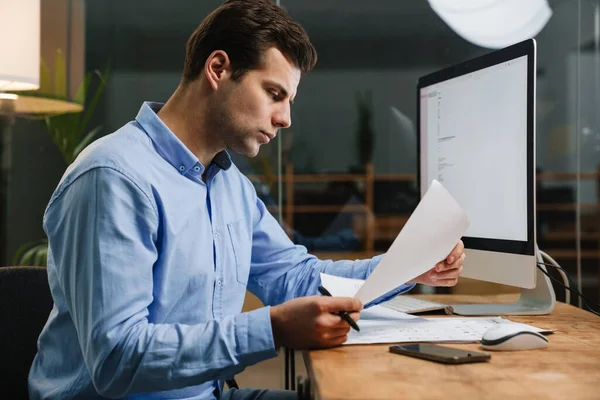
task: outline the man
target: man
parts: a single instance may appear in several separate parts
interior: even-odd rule
[[[356,320],[363,305],[356,299],[317,296],[320,272],[366,279],[380,259],[335,262],[318,260],[299,246],[294,246],[257,196],[251,183],[233,166],[225,148],[251,157],[281,129],[290,126],[290,110],[302,72],[308,72],[316,63],[316,53],[303,29],[269,0],[230,0],[210,14],[189,38],[182,82],[166,104],[144,103],[135,120],[90,146],[66,172],[50,201],[44,216],[44,227],[49,239],[48,274],[55,305],[39,338],[39,348],[29,376],[30,398],[138,398],[203,399],[294,398],[294,393],[223,389],[223,381],[253,364],[275,356],[280,346],[298,349],[335,347],[346,341],[349,325],[334,313],[345,309]],[[460,242],[446,260],[414,281],[432,285],[454,286],[462,268],[463,246]],[[257,295],[268,307],[240,314],[246,288]]]

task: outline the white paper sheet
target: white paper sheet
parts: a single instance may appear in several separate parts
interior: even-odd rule
[[[358,290],[364,284],[365,280],[341,277],[331,275],[323,273],[320,273],[321,285],[327,289],[333,297],[354,297]]]
[[[424,318],[417,316],[394,310],[384,307],[380,305],[376,305],[360,312],[360,320],[358,321],[359,327],[362,321],[369,320],[388,320],[399,321],[416,320],[425,321]]]
[[[354,296],[359,299],[365,304],[409,281],[434,267],[436,263],[446,258],[454,246],[466,231],[469,225],[468,218],[458,203],[438,181],[434,180],[429,189],[377,267]]]
[[[402,319],[393,319],[359,320],[360,332],[350,330],[348,338],[344,345],[360,344],[425,342],[466,343],[479,342],[486,330],[495,325],[502,323],[513,323],[500,317],[483,317],[461,318],[446,317],[444,318],[423,318],[400,320]],[[529,330],[542,333],[548,333],[553,331],[522,324],[518,324]]]

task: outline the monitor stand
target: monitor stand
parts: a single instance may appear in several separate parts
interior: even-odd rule
[[[449,305],[448,310],[455,314],[462,315],[540,315],[549,314],[554,308],[556,301],[555,294],[550,279],[542,272],[536,270],[536,287],[533,289],[521,289],[521,294],[519,299],[515,303],[497,304],[463,304]],[[540,254],[536,249],[537,259],[539,262],[543,262]],[[547,271],[544,265],[539,266]]]

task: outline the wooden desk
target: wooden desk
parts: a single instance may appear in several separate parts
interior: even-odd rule
[[[463,400],[480,399],[600,399],[600,317],[564,303],[558,303],[551,315],[526,317],[509,316],[510,320],[556,330],[549,338],[548,349],[510,352],[490,352],[493,358],[487,363],[447,365],[389,353],[387,345],[361,345],[343,346],[332,349],[305,352],[304,356],[314,398],[322,400],[433,399],[459,399]],[[463,295],[431,295],[422,297],[445,303],[468,303],[505,300],[515,296],[507,295],[487,297]],[[453,347],[482,351],[480,344],[448,344]]]

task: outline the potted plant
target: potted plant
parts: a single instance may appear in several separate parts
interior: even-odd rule
[[[54,77],[52,81],[49,69],[43,59],[41,63],[40,78],[40,90],[29,94],[34,96],[75,102],[83,107],[82,111],[55,115],[47,115],[43,117],[48,132],[61,154],[67,166],[71,164],[82,150],[93,141],[100,131],[101,127],[88,128],[90,119],[106,86],[110,69],[108,65],[103,72],[96,70],[87,73],[76,91],[73,100],[67,97],[66,69],[63,55],[59,48],[56,55]],[[15,253],[13,260],[13,265],[47,266],[48,242],[45,238],[22,245]]]

